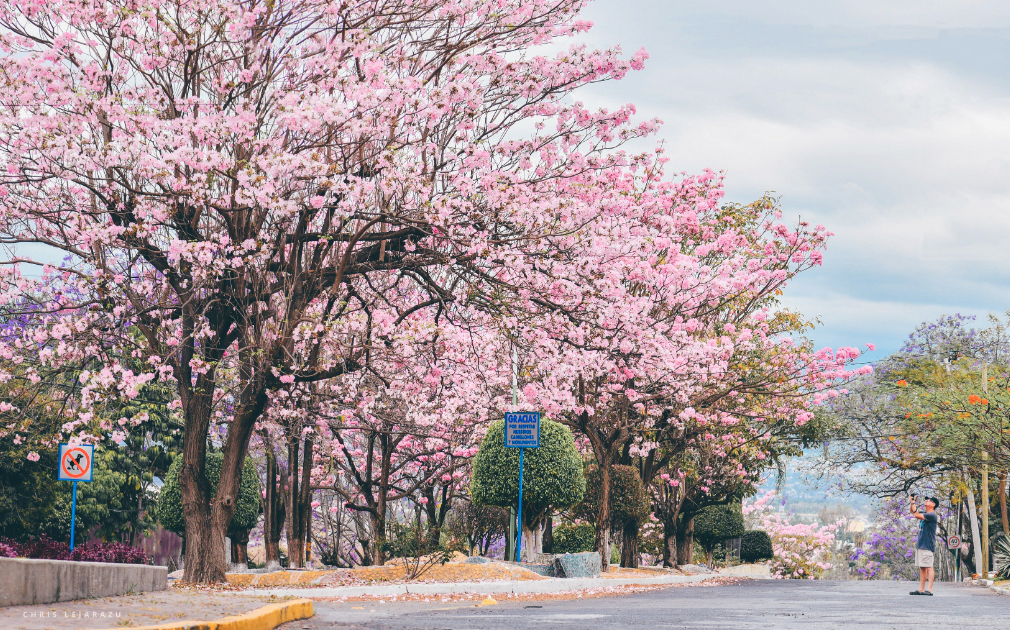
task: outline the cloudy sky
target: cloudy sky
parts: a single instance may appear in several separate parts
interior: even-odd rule
[[[1010,3],[991,1],[852,0],[829,3],[763,0],[596,0],[584,14],[597,25],[585,40],[598,48],[618,44],[629,54],[644,46],[651,55],[645,70],[623,80],[582,91],[583,102],[604,107],[633,101],[642,116],[664,120],[662,134],[674,169],[695,172],[707,167],[725,172],[729,200],[747,202],[770,190],[780,195],[786,215],[826,225],[833,233],[823,267],[792,283],[785,303],[824,323],[813,335],[818,344],[827,346],[878,344],[871,360],[897,349],[915,324],[945,313],[984,314],[1010,309],[1010,183]]]

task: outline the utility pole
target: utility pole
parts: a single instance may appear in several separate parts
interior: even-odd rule
[[[519,516],[517,515],[515,507],[510,506],[510,516],[509,535],[510,545],[506,545],[506,560],[511,560],[513,556],[516,562],[520,562],[520,547],[519,542],[522,532],[521,525],[518,521]],[[513,348],[512,397],[513,410],[516,410],[518,404],[517,391],[518,356],[516,348]],[[516,547],[511,550],[508,548],[512,545]],[[520,461],[520,475],[522,464]]]
[[[983,440],[983,452],[982,454],[983,464],[981,490],[982,494],[982,557],[981,574],[983,579],[988,579],[988,560],[989,538],[989,504],[988,477],[989,470],[987,446]],[[982,371],[983,391],[988,397],[988,387],[987,364],[983,362]]]
[[[980,558],[981,554],[980,543],[981,539],[976,509],[974,494],[969,485],[967,492],[967,496],[969,512],[969,518],[972,536],[972,548],[974,552],[975,564],[975,569],[977,572],[980,568]]]

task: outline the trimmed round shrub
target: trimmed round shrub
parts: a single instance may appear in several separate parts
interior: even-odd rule
[[[635,466],[613,465],[611,469],[610,505],[612,528],[617,529],[623,527],[625,522],[629,520],[641,521],[649,515],[651,506],[643,483]],[[586,492],[582,502],[573,510],[577,517],[594,523],[598,518],[601,486],[601,474],[598,466],[592,465],[586,469]]]
[[[582,523],[577,525],[561,525],[553,530],[553,546],[550,553],[558,554],[587,552],[593,551],[595,544],[595,527],[590,523]]]
[[[582,500],[586,485],[581,457],[576,449],[571,431],[562,424],[543,418],[540,424],[540,447],[525,449],[523,460],[523,514],[533,516],[550,507],[565,509]],[[518,477],[519,449],[504,447],[504,419],[491,424],[473,461],[470,495],[474,504],[507,507],[516,505],[518,498]]]
[[[179,480],[179,474],[182,464],[183,457],[178,455],[173,462],[166,476],[158,497],[158,517],[162,527],[181,536],[185,536],[185,525]],[[229,530],[251,530],[257,523],[260,511],[260,493],[258,472],[252,459],[247,457],[243,467],[237,504]],[[212,496],[216,492],[224,456],[222,452],[211,452],[206,454],[205,469],[205,476],[210,483]]]
[[[694,518],[694,539],[699,542],[709,555],[715,546],[724,541],[742,536],[745,531],[744,521],[740,504],[733,503],[726,505],[716,505],[703,508]]]
[[[743,535],[741,539],[740,559],[744,562],[750,563],[773,559],[773,548],[771,538],[767,532],[760,530],[748,530]]]

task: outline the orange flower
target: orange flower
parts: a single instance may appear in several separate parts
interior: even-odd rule
[[[973,405],[977,405],[977,404],[981,403],[982,399],[978,396],[973,394],[968,396],[968,402]]]
[[[908,385],[906,381],[903,379],[897,381],[897,385],[900,387],[904,387]]]
[[[909,412],[910,413],[906,413],[905,418],[907,419],[911,417],[911,413]]]
[[[990,402],[986,399],[985,398],[981,399],[981,404],[986,405],[990,404],[988,403]]]

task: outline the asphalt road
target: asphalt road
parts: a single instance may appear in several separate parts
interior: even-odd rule
[[[728,586],[701,588],[673,588],[624,596],[558,601],[500,603],[486,608],[462,603],[349,602],[345,603],[316,602],[314,618],[283,625],[282,630],[365,630],[549,630],[560,629],[583,630],[644,630],[654,628],[725,628],[734,630],[868,628],[911,628],[915,626],[998,629],[1010,627],[1010,597],[1001,596],[981,587],[936,583],[934,597],[911,596],[907,593],[918,585],[906,582],[861,581],[833,582],[754,580]]]

